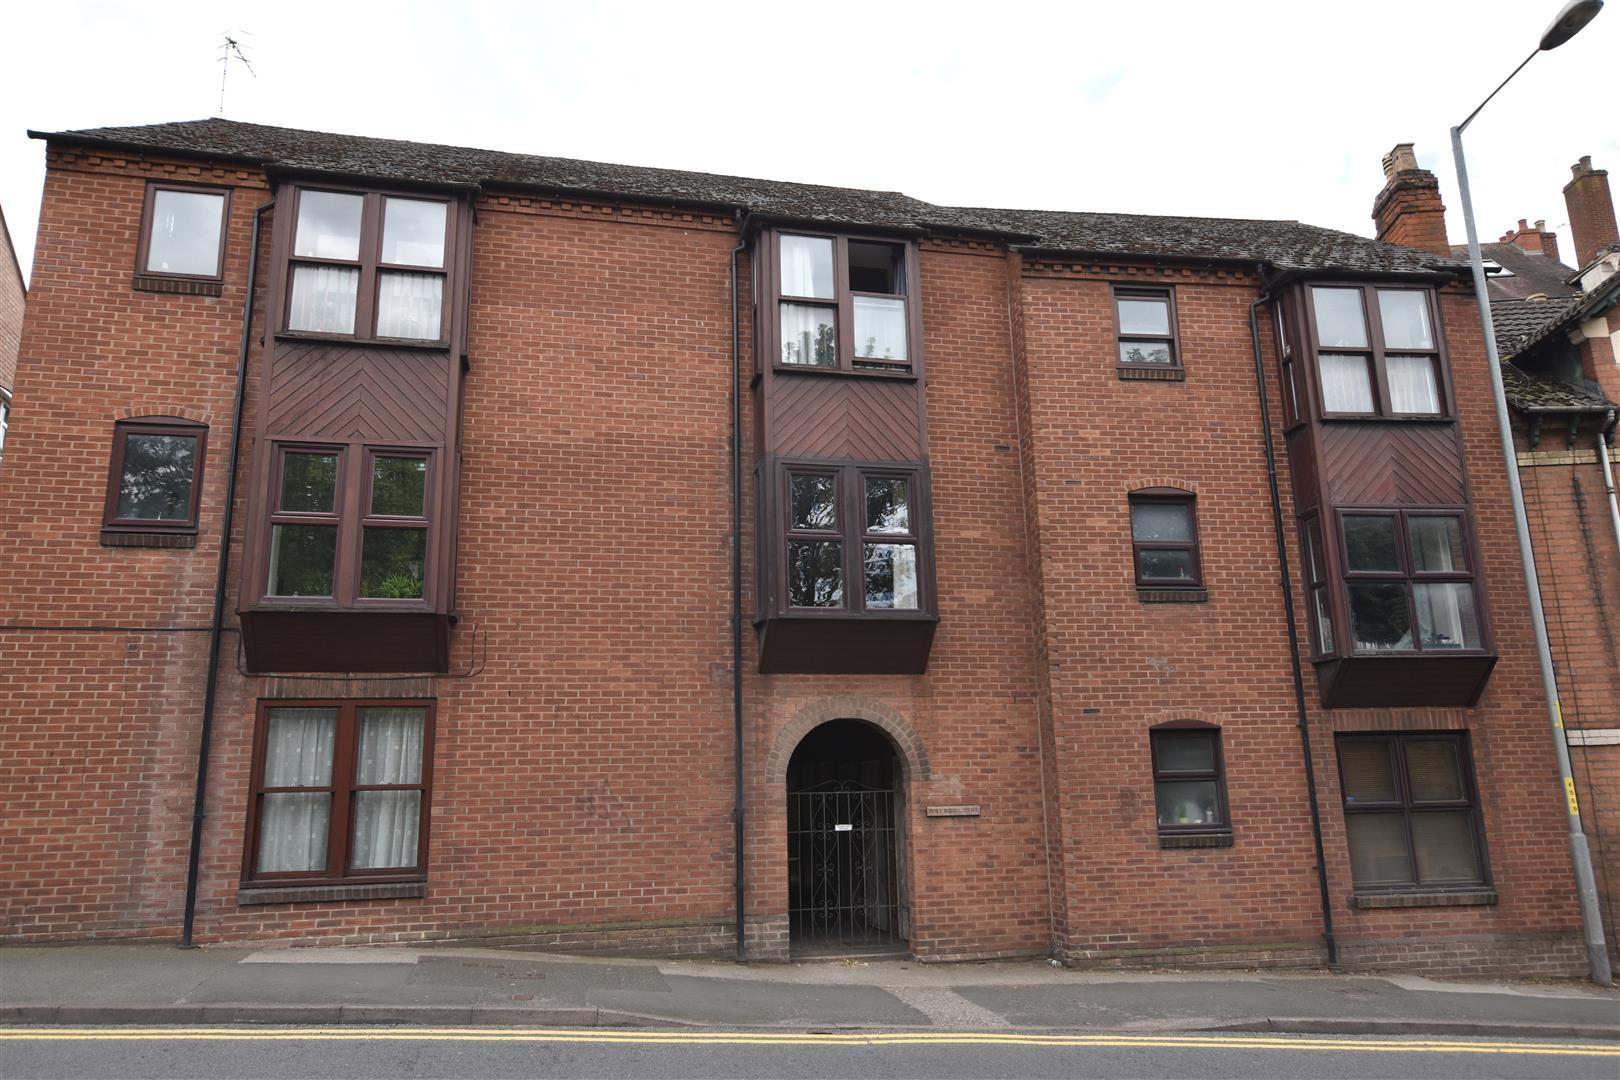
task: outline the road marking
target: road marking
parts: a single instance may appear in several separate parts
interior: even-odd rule
[[[1457,1053],[1620,1058],[1620,1046],[1574,1043],[1475,1041],[1448,1039],[1397,1040],[1369,1038],[1202,1035],[1083,1035],[977,1032],[844,1032],[836,1033],[648,1031],[581,1029],[344,1027],[338,1028],[269,1028],[231,1027],[172,1028],[108,1027],[45,1028],[0,1027],[0,1041],[440,1041],[715,1046],[939,1046],[990,1045],[1053,1048],[1164,1048],[1282,1050],[1340,1050],[1394,1053]]]

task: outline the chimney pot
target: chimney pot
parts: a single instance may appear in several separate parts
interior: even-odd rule
[[[1544,219],[1538,219],[1534,222],[1536,231],[1545,233],[1546,229],[1545,227],[1546,223]]]
[[[1402,143],[1395,146],[1383,159],[1383,170],[1386,178],[1390,178],[1399,172],[1416,171],[1418,167],[1412,143]]]
[[[1525,232],[1528,228],[1528,223],[1526,219],[1519,219],[1518,224],[1518,232]]]

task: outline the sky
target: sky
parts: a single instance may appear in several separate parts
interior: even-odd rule
[[[1036,3],[877,2],[747,3],[352,2],[348,0],[48,2],[8,5],[0,54],[0,199],[26,274],[38,218],[44,147],[25,132],[196,119],[220,114],[222,33],[239,37],[254,69],[230,68],[223,115],[242,121],[550,155],[905,192],[939,204],[1298,220],[1370,236],[1383,155],[1397,142],[1414,142],[1420,163],[1440,176],[1452,242],[1465,240],[1447,133],[1533,49],[1562,0],[1239,0]],[[1494,240],[1523,217],[1558,230],[1565,262],[1574,259],[1561,190],[1580,155],[1620,174],[1620,115],[1612,96],[1620,49],[1620,2],[1569,43],[1535,59],[1468,129],[1468,163],[1482,240]]]

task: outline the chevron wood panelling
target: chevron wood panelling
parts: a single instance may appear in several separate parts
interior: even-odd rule
[[[1416,505],[1457,504],[1465,501],[1461,457],[1454,426],[1437,424],[1347,424],[1324,424],[1322,431],[1322,468],[1327,478],[1330,500],[1335,505]]]
[[[905,461],[919,460],[922,456],[920,419],[917,398],[919,387],[912,382],[808,376],[804,377],[778,377],[770,402],[775,426],[771,440],[773,452],[787,456]]]
[[[262,430],[272,437],[343,440],[362,439],[381,442],[444,443],[451,360],[443,353],[301,342],[278,347],[271,365],[269,398]]]

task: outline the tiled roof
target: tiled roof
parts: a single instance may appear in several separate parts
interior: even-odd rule
[[[1495,261],[1514,276],[1505,277],[1500,274],[1489,274],[1487,280],[1493,302],[1499,299],[1524,299],[1537,294],[1555,297],[1574,295],[1580,291],[1566,282],[1577,271],[1541,253],[1527,252],[1510,243],[1481,243],[1482,257],[1488,261]],[[1453,245],[1451,251],[1458,260],[1466,262],[1468,255],[1467,245]]]
[[[1176,259],[1262,261],[1283,270],[1413,273],[1459,270],[1460,263],[1428,253],[1291,221],[1177,217],[946,207],[898,193],[783,182],[325,133],[211,119],[197,121],[33,134],[53,140],[246,159],[264,164],[388,180],[473,185],[508,185],[730,207],[787,218],[853,226],[990,231],[1034,247],[1100,255],[1133,255]]]
[[[1587,297],[1578,294],[1543,300],[1492,300],[1491,306],[1493,327],[1496,333],[1499,353],[1504,357],[1511,357],[1540,340],[1584,306]]]
[[[1540,410],[1592,410],[1617,407],[1603,397],[1577,386],[1525,373],[1510,363],[1503,363],[1502,368],[1504,390],[1509,403],[1516,408],[1529,411]]]

